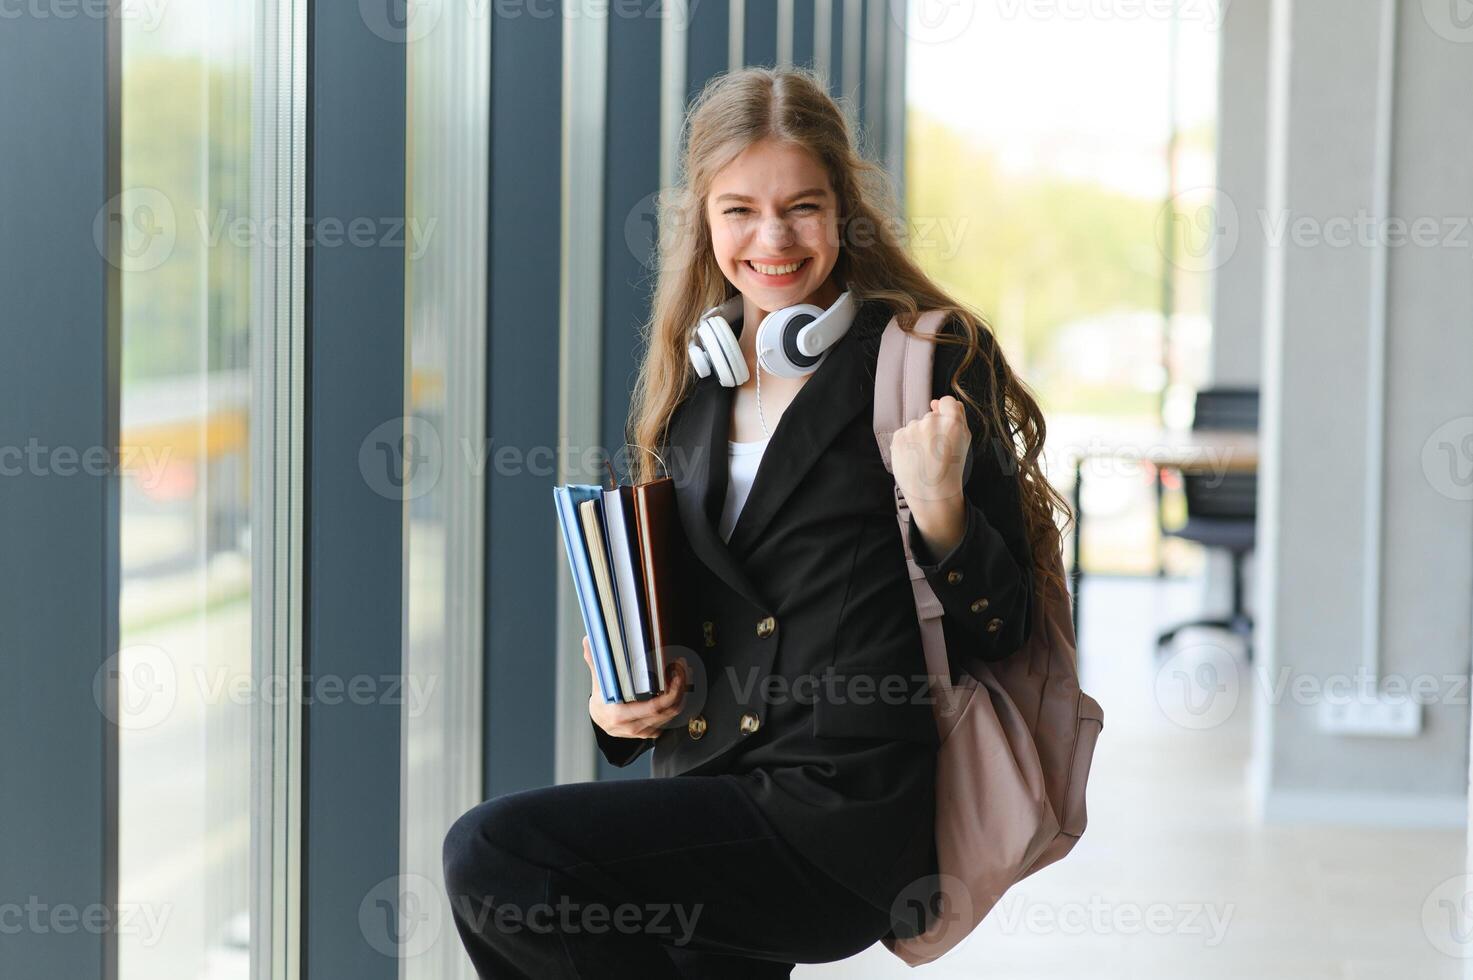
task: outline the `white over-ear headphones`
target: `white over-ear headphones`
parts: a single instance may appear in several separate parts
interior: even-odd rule
[[[827,310],[812,304],[798,304],[770,312],[761,320],[756,339],[756,351],[760,367],[772,374],[788,378],[795,378],[815,371],[831,346],[847,332],[853,321],[858,306],[847,288]],[[697,323],[695,340],[688,345],[690,359],[700,378],[708,377],[714,370],[722,386],[735,387],[744,384],[750,375],[732,324],[742,321],[743,296],[738,292],[722,304],[705,312]]]

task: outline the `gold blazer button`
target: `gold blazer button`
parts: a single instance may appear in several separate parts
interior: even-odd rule
[[[756,629],[757,637],[767,639],[776,630],[776,621],[774,617],[769,615],[758,622]]]
[[[999,618],[992,618],[986,625],[986,630],[989,632],[996,632],[1001,628],[1003,621]]]
[[[697,715],[688,720],[687,731],[690,738],[694,740],[700,739],[705,733],[707,726],[706,719],[701,715]]]
[[[742,715],[739,722],[740,731],[744,734],[750,734],[756,732],[760,726],[760,719],[753,713],[748,712]]]
[[[961,570],[954,569],[949,571],[946,579],[948,583],[954,585],[960,582],[963,578],[963,574]]]
[[[970,604],[970,610],[974,613],[979,613],[987,609],[989,604],[988,600],[985,598],[979,598]]]

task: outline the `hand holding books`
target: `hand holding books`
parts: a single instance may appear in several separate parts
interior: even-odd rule
[[[669,475],[638,484],[620,485],[610,464],[610,486],[574,484],[553,487],[554,504],[585,629],[585,648],[592,660],[596,699],[610,706],[638,704],[667,695],[668,662],[692,648],[694,627],[686,593],[691,557],[681,528],[674,483]],[[609,718],[644,717],[648,711],[627,715],[609,714]]]
[[[593,687],[589,697],[589,713],[594,722],[606,733],[620,737],[653,738],[661,734],[665,726],[683,710],[689,670],[684,656],[667,665],[665,687],[662,693],[650,699],[631,702],[606,703],[595,694],[599,689],[598,675],[592,656],[589,639],[585,634],[583,641],[583,657],[589,668]]]

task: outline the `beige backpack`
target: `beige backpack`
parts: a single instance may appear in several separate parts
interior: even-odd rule
[[[884,938],[885,946],[911,966],[933,961],[964,939],[1014,883],[1067,854],[1086,827],[1085,789],[1095,745],[1104,721],[1100,704],[1080,690],[1075,657],[1076,639],[1067,595],[1033,596],[1031,631],[1024,647],[999,662],[972,661],[956,686],[951,685],[940,603],[912,556],[908,534],[909,510],[896,487],[897,515],[912,583],[941,744],[938,757],[935,829],[939,877],[915,895],[903,895],[897,912],[917,935]],[[933,345],[929,339],[946,319],[945,311],[929,311],[920,316],[911,337],[892,318],[882,337],[876,376],[873,426],[886,469],[891,471],[890,444],[895,430],[930,411]],[[1057,548],[1047,558],[1062,577],[1062,560]]]

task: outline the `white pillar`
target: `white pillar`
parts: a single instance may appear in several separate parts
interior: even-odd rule
[[[1235,0],[1224,9],[1220,41],[1217,158],[1217,183],[1220,193],[1218,212],[1231,207],[1239,228],[1264,206],[1268,179],[1265,155],[1267,135],[1270,0]],[[1238,234],[1216,258],[1213,284],[1211,374],[1214,385],[1254,386],[1260,383],[1263,300],[1264,246],[1261,234]]]
[[[1436,19],[1438,5],[1412,0],[1273,0],[1267,213],[1243,217],[1243,237],[1266,236],[1259,603],[1260,675],[1256,704],[1255,783],[1264,816],[1374,822],[1408,826],[1459,824],[1466,818],[1468,693],[1457,681],[1468,674],[1473,595],[1473,386],[1468,377],[1473,350],[1473,125],[1465,97],[1473,88],[1473,32]],[[1295,682],[1321,688],[1337,676],[1354,679],[1364,663],[1375,664],[1383,679],[1431,679],[1438,699],[1423,709],[1421,733],[1411,738],[1347,737],[1322,730],[1317,696],[1295,696]]]

